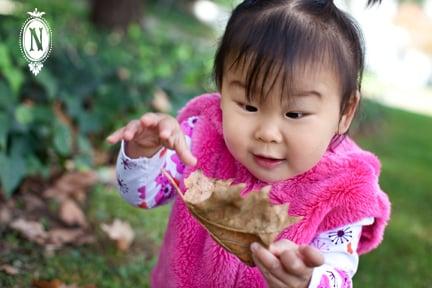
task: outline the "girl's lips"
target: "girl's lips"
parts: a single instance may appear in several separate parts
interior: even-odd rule
[[[285,159],[279,159],[269,158],[258,155],[253,154],[254,159],[255,161],[258,165],[269,169],[274,168],[280,164]]]

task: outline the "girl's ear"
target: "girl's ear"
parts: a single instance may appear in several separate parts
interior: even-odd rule
[[[351,99],[345,112],[342,116],[339,122],[338,129],[338,134],[342,135],[342,134],[346,133],[350,126],[353,119],[359,103],[360,99],[360,93],[357,89],[353,98]]]

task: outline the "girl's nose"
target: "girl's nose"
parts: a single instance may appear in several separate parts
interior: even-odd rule
[[[282,141],[282,135],[278,127],[275,123],[271,121],[266,121],[268,122],[264,122],[258,123],[258,124],[255,130],[254,137],[259,141],[267,143],[281,143]]]

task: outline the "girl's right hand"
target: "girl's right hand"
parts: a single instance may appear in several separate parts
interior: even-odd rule
[[[122,140],[127,141],[126,150],[126,154],[132,158],[147,157],[151,157],[163,146],[169,149],[175,150],[181,160],[188,165],[195,165],[197,160],[196,159],[191,152],[187,144],[183,133],[177,120],[170,115],[158,113],[145,113],[140,119],[132,120],[125,126],[117,130],[109,136],[107,137],[108,143],[114,144]]]

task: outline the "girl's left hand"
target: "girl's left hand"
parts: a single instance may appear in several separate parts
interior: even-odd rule
[[[300,246],[288,240],[284,239],[270,245],[269,250],[254,242],[251,247],[252,251],[252,255],[255,263],[265,278],[270,288],[301,288],[308,287],[312,274],[313,268],[322,265],[324,262],[324,258],[321,253],[317,249],[310,246]]]

